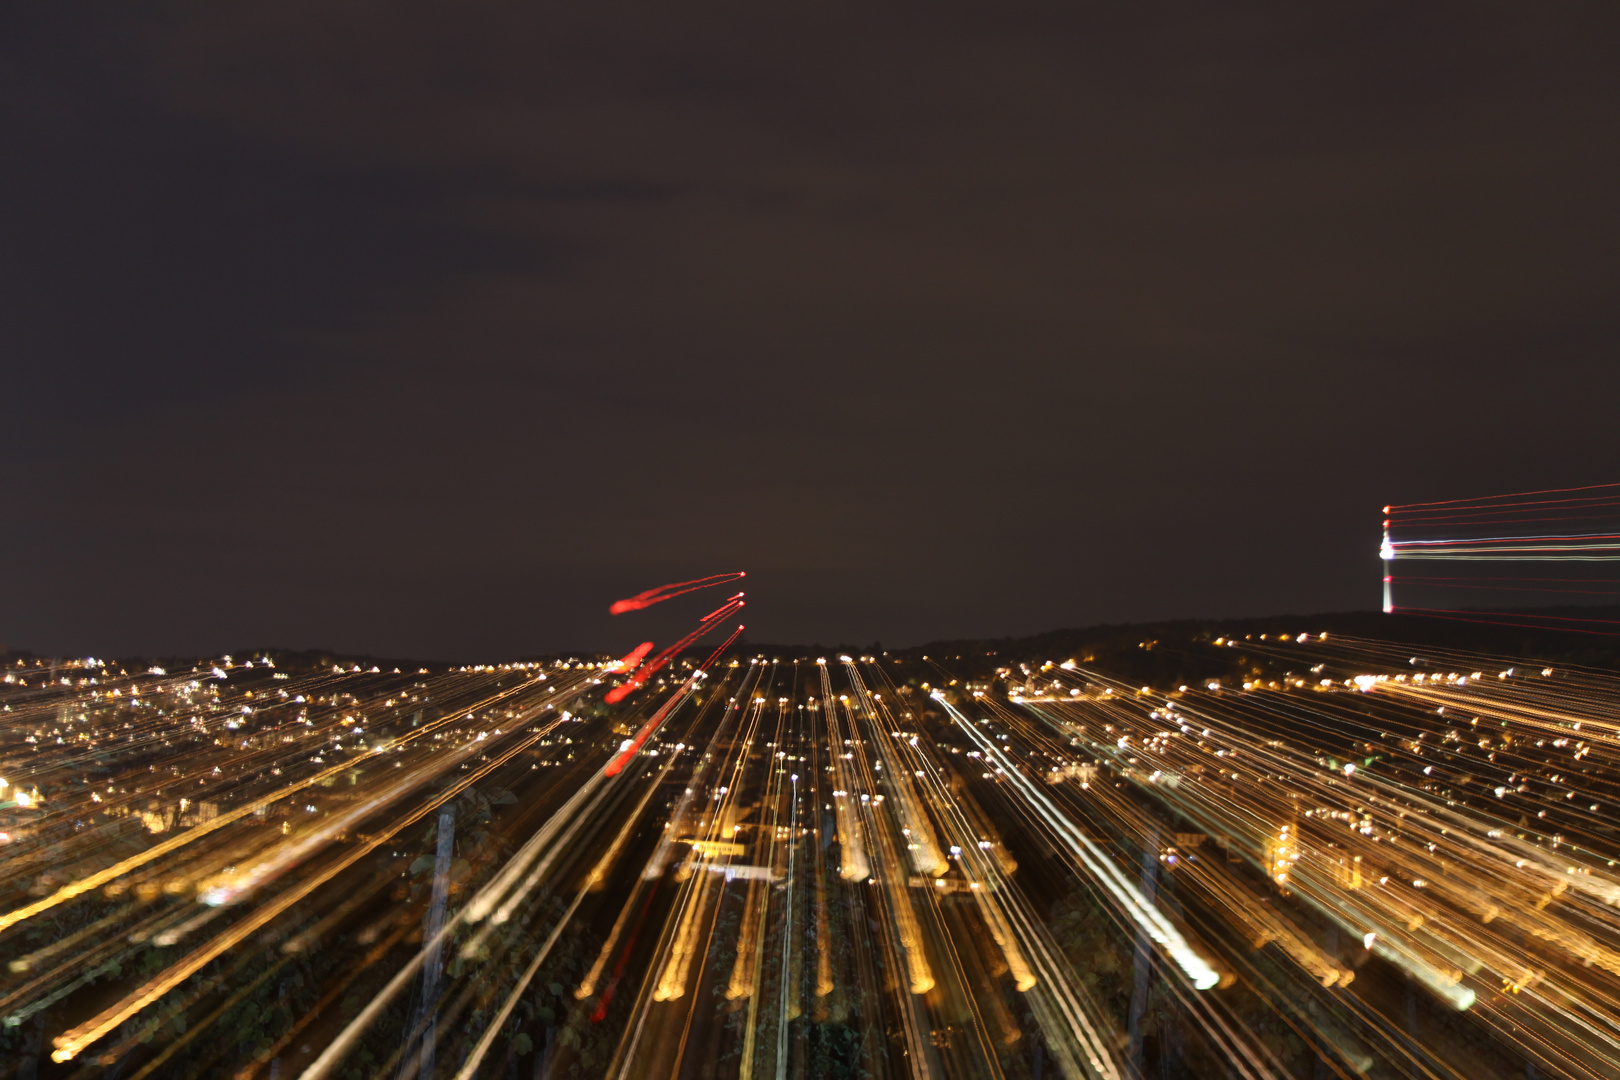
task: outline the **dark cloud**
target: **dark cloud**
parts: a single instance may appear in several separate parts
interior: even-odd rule
[[[1616,479],[1610,415],[1615,394],[1619,51],[1607,6],[1389,5],[1018,9],[601,5],[551,12],[514,4],[58,6],[6,17],[5,355],[0,442],[10,481],[1,538],[0,636],[18,646],[103,652],[228,647],[256,641],[457,657],[625,643],[678,617],[609,622],[605,603],[667,578],[747,567],[755,638],[902,642],[1121,619],[1371,606],[1376,601],[1375,508],[1387,502]]]

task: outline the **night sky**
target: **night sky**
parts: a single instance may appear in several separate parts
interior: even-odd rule
[[[667,639],[707,608],[700,600],[610,620],[608,602],[667,580],[746,568],[751,640],[904,644],[1114,621],[1375,608],[1382,504],[1620,480],[1620,23],[1612,4],[959,5],[207,3],[15,5],[0,20],[4,108],[0,306],[0,643],[41,652],[111,655],[316,646],[429,659],[491,659]]]

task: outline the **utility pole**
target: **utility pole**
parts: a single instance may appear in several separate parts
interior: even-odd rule
[[[1153,944],[1145,929],[1139,927],[1136,936],[1133,970],[1134,981],[1128,1016],[1128,1042],[1127,1057],[1130,1076],[1140,1077],[1142,1073],[1143,1043],[1141,1025],[1146,1012],[1153,955]],[[1156,824],[1149,824],[1140,857],[1140,890],[1149,907],[1156,905],[1156,895],[1158,860],[1158,829]]]
[[[438,999],[440,984],[443,944],[440,938],[445,923],[449,886],[449,874],[453,859],[456,810],[454,802],[449,802],[441,810],[438,821],[437,843],[431,899],[424,925],[424,942],[428,952],[424,966],[421,999],[411,1031],[422,1030],[419,1065],[414,1074],[422,1080],[431,1080],[435,1067]],[[405,1080],[413,1071],[408,1045],[395,1080]]]

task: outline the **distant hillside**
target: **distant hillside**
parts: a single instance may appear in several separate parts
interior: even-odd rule
[[[1526,628],[1371,611],[1352,611],[1233,619],[1185,619],[1060,629],[1023,637],[941,640],[910,648],[886,650],[879,644],[764,644],[741,639],[726,652],[731,656],[787,659],[882,654],[905,659],[958,658],[987,672],[1011,662],[1074,659],[1125,680],[1160,686],[1228,675],[1235,657],[1211,644],[1215,638],[1306,633],[1377,639],[1382,641],[1620,670],[1620,635]],[[232,652],[237,662],[269,656],[280,669],[299,671],[342,666],[413,672],[423,668],[436,672],[461,665],[440,661],[380,657],[329,650],[254,648]],[[123,657],[116,663],[132,671],[156,666],[177,672],[218,659],[195,657]],[[1620,606],[1526,609],[1513,613],[1524,616],[1573,615],[1588,619],[1620,619]],[[487,662],[548,662],[566,657],[600,661],[610,656],[589,652],[492,658]],[[8,664],[35,662],[35,655],[15,648],[3,654]],[[688,650],[686,657],[707,656],[707,647]]]
[[[941,657],[980,659],[985,670],[1016,661],[1073,659],[1125,680],[1160,686],[1217,678],[1230,673],[1235,659],[1230,650],[1213,647],[1214,638],[1268,635],[1326,634],[1408,643],[1417,648],[1432,647],[1601,668],[1620,668],[1620,633],[1613,636],[1515,627],[1369,611],[1284,615],[1239,619],[1190,619],[1057,630],[1020,638],[941,641],[892,653],[906,658]],[[1580,608],[1581,618],[1620,618],[1620,607]],[[1519,614],[1566,614],[1570,609],[1527,609]]]

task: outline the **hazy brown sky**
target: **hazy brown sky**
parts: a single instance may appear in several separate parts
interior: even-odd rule
[[[1375,607],[1381,504],[1620,479],[1614,403],[1620,399],[1620,21],[1605,4],[949,5],[580,5],[218,2],[163,5],[37,5],[0,16],[5,101],[0,414],[0,641],[37,650],[119,653],[284,644],[463,659],[664,639],[697,609],[608,620],[608,601],[672,578],[747,568],[754,640],[918,641],[1118,620]]]

